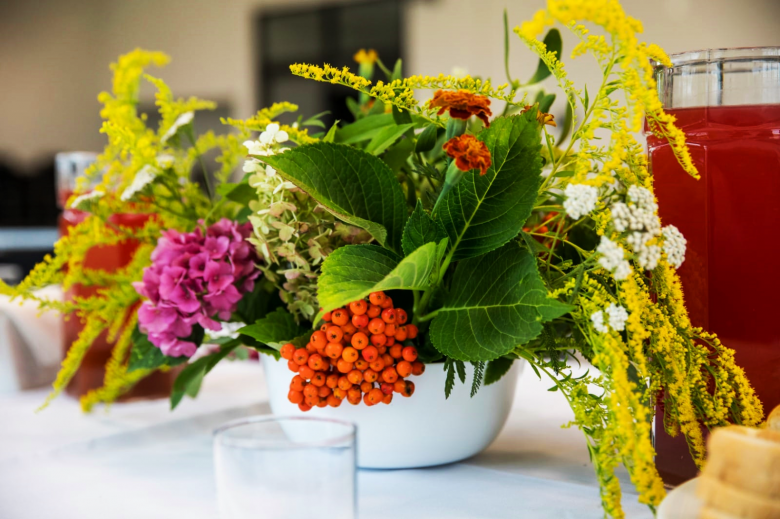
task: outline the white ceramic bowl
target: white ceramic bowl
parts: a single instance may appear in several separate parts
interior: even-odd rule
[[[307,414],[318,417],[339,419],[357,424],[358,454],[358,466],[362,468],[389,469],[424,467],[456,462],[479,453],[495,440],[506,421],[513,402],[518,375],[522,371],[525,361],[515,361],[513,368],[497,383],[482,387],[474,398],[470,397],[472,366],[467,364],[467,383],[462,385],[458,379],[448,400],[444,396],[445,375],[442,364],[429,364],[424,374],[410,379],[415,383],[415,394],[408,399],[396,394],[391,405],[379,404],[370,408],[363,405],[353,406],[346,402],[337,408],[314,408]],[[262,359],[267,381],[271,409],[275,415],[297,415],[301,410],[287,400],[292,374],[286,366],[286,361],[277,362],[263,354]]]

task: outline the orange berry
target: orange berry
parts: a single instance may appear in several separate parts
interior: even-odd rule
[[[396,332],[396,328],[395,324],[389,323],[387,323],[385,329],[383,333],[387,336],[390,337],[394,337],[394,336]]]
[[[327,397],[327,404],[332,407],[338,407],[342,404],[342,400],[334,395],[331,395]]]
[[[385,368],[385,364],[384,360],[380,357],[381,358],[378,358],[374,361],[370,363],[369,364],[370,369],[377,372],[377,373],[381,373],[384,369]]]
[[[333,324],[340,326],[347,324],[349,320],[349,315],[345,309],[337,309],[332,312],[332,320]]]
[[[345,331],[343,338],[343,343],[347,344],[351,343],[351,338],[352,340],[353,334],[351,333],[346,333]]]
[[[300,348],[294,351],[293,357],[293,361],[300,365],[306,365],[309,357],[309,352],[304,348]]]
[[[299,370],[298,372],[302,378],[306,380],[310,380],[314,377],[315,373],[315,371],[308,366],[309,365],[299,366]]]
[[[392,336],[388,336],[386,340],[386,346],[391,346],[395,344],[395,338]]]
[[[393,307],[393,303],[392,299],[388,296],[386,296],[384,301],[380,306],[381,308],[386,309],[391,308]]]
[[[386,327],[386,323],[382,319],[378,318],[374,318],[369,322],[368,327],[369,331],[373,334],[383,334]]]
[[[405,325],[408,319],[408,315],[406,311],[400,308],[396,308],[395,310],[396,314],[396,321],[398,325]]]
[[[384,355],[387,352],[388,348],[387,346],[381,346],[377,348],[380,355]]]
[[[340,342],[343,336],[343,331],[341,327],[333,325],[328,328],[326,332],[326,337],[328,342],[336,342],[334,343]]]
[[[290,343],[286,343],[288,344],[283,345],[280,351],[281,355],[281,357],[287,360],[291,360],[296,349],[294,345]]]
[[[304,401],[304,397],[303,392],[295,390],[290,390],[288,394],[288,399],[291,403],[295,404],[299,404],[303,402]]]
[[[370,319],[375,318],[380,316],[382,310],[380,306],[371,304],[373,305],[369,305],[369,308],[366,314]]]
[[[311,384],[312,384],[318,387],[322,387],[325,386],[326,378],[325,374],[321,372],[315,372],[313,376],[311,378]]]
[[[395,309],[391,308],[387,308],[382,311],[381,316],[382,320],[386,323],[390,324],[394,324],[397,320]]]
[[[352,387],[352,383],[349,381],[347,376],[343,375],[338,377],[338,387],[345,391],[347,391]]]
[[[397,359],[401,359],[402,357],[402,352],[403,346],[399,344],[395,344],[389,348],[389,353],[392,358]]]
[[[358,359],[354,364],[355,364],[355,369],[359,370],[360,371],[364,371],[369,368],[369,364],[366,360],[362,359]]]
[[[394,391],[398,393],[402,393],[404,390],[405,385],[406,381],[401,379],[399,379],[393,384],[394,390]]]
[[[341,327],[345,335],[348,334],[353,334],[357,331],[357,327],[350,322],[349,322]]]
[[[418,330],[417,326],[413,324],[410,324],[406,326],[407,332],[407,339],[415,339],[417,336]]]
[[[412,374],[416,376],[422,375],[423,374],[425,370],[425,366],[422,362],[416,361],[412,363]]]
[[[339,372],[344,374],[348,373],[353,370],[354,367],[352,362],[349,362],[342,358],[338,360],[337,364],[337,368]]]
[[[367,394],[368,400],[369,405],[375,405],[381,402],[385,395],[380,389],[374,388]]]
[[[376,360],[379,356],[378,349],[374,346],[368,346],[362,351],[362,355],[365,360],[370,363]]]
[[[367,393],[366,392],[363,396],[363,401],[367,407],[369,407],[373,405],[369,400],[369,394]]]
[[[304,381],[300,375],[295,375],[292,379],[290,387],[291,390],[299,391],[303,391],[303,389],[305,385]]]
[[[327,400],[325,399],[319,399],[317,403],[316,404],[317,407],[322,408],[326,407],[327,405]]]
[[[375,371],[371,369],[368,369],[363,372],[363,375],[364,381],[371,383],[375,382],[378,380],[379,376],[378,372]]]
[[[345,389],[344,390],[339,387],[334,387],[336,388],[333,388],[332,396],[341,399],[345,398],[347,394]]]
[[[413,362],[417,360],[418,354],[416,348],[412,346],[408,346],[403,349],[402,354],[405,361]]]
[[[378,347],[384,346],[387,342],[388,337],[383,334],[372,334],[370,338],[370,342],[374,345]]]
[[[365,300],[361,299],[353,302],[349,304],[349,308],[354,315],[361,315],[366,313],[368,306]]]
[[[371,391],[374,387],[373,383],[367,382],[362,382],[364,383],[360,384],[360,388],[363,393],[367,393]]]
[[[310,342],[308,343],[307,343],[305,347],[306,351],[310,354],[316,353],[319,351],[318,350],[314,344]]]
[[[393,384],[388,383],[384,383],[380,384],[380,388],[383,394],[385,395],[389,394],[392,394],[394,388]]]
[[[309,356],[307,363],[310,368],[316,371],[324,370],[325,366],[323,357],[320,354],[316,353]]]
[[[338,374],[332,373],[333,374],[329,374],[326,378],[326,386],[331,388],[332,389],[336,388],[338,384],[339,376]]]
[[[391,356],[387,354],[383,354],[382,357],[381,357],[386,367],[387,366],[391,366],[394,364],[394,360]]]
[[[389,404],[392,402],[393,396],[392,394],[387,394],[383,396],[382,402],[385,404]]]
[[[325,354],[330,358],[335,360],[341,357],[343,350],[343,345],[340,343],[332,342],[327,344],[324,350]]]
[[[318,395],[318,387],[310,384],[305,387],[303,391],[303,395],[310,398],[317,397]]]
[[[414,394],[415,386],[413,382],[406,380],[405,379],[403,387],[401,392],[400,390],[400,394],[405,397],[410,397]]]
[[[370,320],[369,316],[364,313],[357,315],[353,315],[351,322],[356,328],[365,328],[368,324]]]
[[[328,341],[325,332],[320,330],[316,330],[312,335],[310,340],[313,344],[319,348],[323,348],[327,345]]]
[[[323,315],[322,319],[327,322],[330,322],[332,319],[332,312],[327,312]]]
[[[385,368],[382,372],[382,381],[392,384],[398,380],[398,374],[395,368],[391,366]]]
[[[306,396],[304,399],[304,403],[312,407],[316,406],[319,401],[320,400],[318,396]]]
[[[381,306],[384,301],[386,300],[386,296],[384,292],[378,291],[380,292],[374,292],[369,295],[369,299],[370,303],[374,305]]]
[[[395,366],[398,376],[403,378],[407,377],[411,374],[413,369],[411,363],[405,360],[398,362],[396,366]]]
[[[355,370],[351,370],[347,375],[348,380],[353,384],[361,384],[363,381],[363,374],[361,371]]]
[[[354,405],[358,405],[360,403],[362,394],[359,388],[353,387],[347,391],[347,398],[350,404]]]
[[[288,363],[288,369],[293,372],[298,372],[300,367],[295,361],[291,360],[289,360]]]
[[[304,412],[308,412],[311,408],[312,407],[308,405],[303,403],[299,403],[298,406],[300,410]]]
[[[394,336],[394,339],[399,342],[403,342],[407,337],[407,330],[405,326],[400,326],[402,327],[397,327],[396,332]]]
[[[319,387],[317,395],[321,398],[326,398],[332,394],[332,390],[326,386]]]
[[[352,336],[351,343],[355,349],[360,350],[364,349],[369,343],[369,338],[365,333],[361,332],[357,332]]]
[[[342,359],[347,362],[354,363],[359,357],[358,351],[354,347],[349,346],[344,348],[342,354]]]

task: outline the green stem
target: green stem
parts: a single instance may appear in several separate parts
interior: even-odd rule
[[[440,311],[442,309],[438,309],[431,312],[423,316],[418,319],[418,322],[425,322],[430,320],[436,317]]]
[[[214,190],[211,181],[209,173],[204,161],[203,156],[198,149],[192,128],[193,127],[189,127],[186,132],[187,136],[191,143],[193,148],[197,155],[199,163],[203,171],[204,177],[209,198],[209,199],[213,204],[214,196]]]

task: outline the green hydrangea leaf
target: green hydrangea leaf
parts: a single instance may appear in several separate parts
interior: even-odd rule
[[[498,382],[502,377],[508,373],[512,366],[514,361],[514,359],[506,357],[500,357],[488,363],[485,371],[484,382],[485,386]]]
[[[530,110],[522,115],[498,118],[492,122],[490,127],[482,131],[477,137],[487,145],[493,162],[486,175],[481,176],[475,172],[467,173],[439,204],[433,217],[441,221],[450,239],[451,247],[455,248],[453,259],[457,261],[482,255],[500,247],[516,236],[531,213],[540,186],[542,161],[539,129],[535,110]]]
[[[280,350],[283,344],[290,341],[303,334],[304,331],[296,322],[293,315],[283,308],[277,308],[274,312],[270,312],[264,317],[258,320],[254,323],[243,327],[238,330],[239,334],[248,336],[262,344],[266,345],[278,350]]]
[[[380,244],[397,253],[401,253],[401,236],[407,216],[405,197],[394,173],[382,160],[366,152],[346,145],[320,142],[294,148],[278,155],[259,157],[259,159],[275,168],[281,176],[306,192],[337,217],[347,223],[367,230]]]
[[[456,360],[475,362],[494,360],[537,337],[542,330],[542,324],[569,312],[573,307],[547,297],[547,290],[537,270],[535,258],[517,243],[513,241],[499,249],[483,256],[460,262],[454,272],[449,296],[431,324],[430,333],[434,347],[446,356]]]
[[[447,237],[447,232],[439,221],[434,219],[423,209],[421,201],[419,199],[415,208],[412,214],[407,221],[402,236],[402,247],[405,255],[409,255],[417,249],[427,243],[432,242],[438,242]]]
[[[402,259],[391,252],[374,245],[354,245],[342,247],[331,253],[322,265],[322,273],[318,280],[318,297],[324,313],[366,296],[375,291],[398,290],[427,290],[435,280],[446,248],[447,238],[438,243],[430,242],[420,247],[408,256]]]
[[[137,327],[133,330],[131,339],[132,347],[128,364],[128,373],[140,369],[156,369],[165,366],[171,367],[179,365],[190,359],[186,356],[172,357],[164,355],[160,349],[152,344],[144,334]],[[204,330],[198,326],[200,333]]]

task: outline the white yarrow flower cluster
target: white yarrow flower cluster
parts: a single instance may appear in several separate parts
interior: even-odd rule
[[[594,312],[591,316],[591,320],[595,329],[601,333],[607,333],[610,327],[616,331],[624,331],[629,315],[626,309],[622,306],[611,303],[604,312],[600,311]],[[604,313],[607,314],[608,323],[605,323],[604,318]]]
[[[676,268],[680,267],[684,261],[687,247],[687,241],[679,230],[673,225],[669,225],[663,228],[662,232],[664,239],[663,249],[667,256],[669,263]]]
[[[161,139],[161,143],[165,144],[168,140],[175,136],[179,129],[189,124],[193,121],[194,117],[194,112],[190,111],[180,115],[176,120],[166,132]]]
[[[620,245],[603,236],[602,237],[599,245],[596,251],[602,255],[599,259],[599,264],[606,269],[613,273],[614,279],[621,280],[625,279],[631,274],[631,268],[629,262],[624,258],[625,252]]]
[[[598,198],[598,190],[596,187],[584,184],[569,184],[565,189],[564,193],[567,197],[563,204],[567,214],[572,219],[576,220],[586,215],[595,209]]]
[[[137,172],[130,186],[125,189],[120,197],[122,201],[129,201],[138,193],[143,190],[146,186],[153,182],[156,177],[156,169],[149,165],[146,165]]]
[[[628,191],[628,198],[631,205],[621,202],[617,202],[611,206],[611,214],[614,227],[619,232],[632,231],[626,238],[626,242],[634,252],[638,263],[643,269],[650,270],[655,268],[661,256],[661,247],[648,243],[661,234],[660,220],[657,215],[658,207],[651,192],[643,186],[631,185]]]
[[[81,195],[75,198],[70,205],[71,208],[78,209],[83,203],[99,199],[106,194],[102,191],[98,190],[94,190],[87,193]]]

